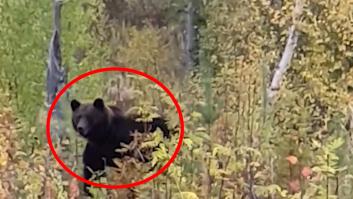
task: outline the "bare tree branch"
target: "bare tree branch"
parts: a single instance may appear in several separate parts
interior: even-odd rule
[[[295,9],[294,7],[293,14],[293,24],[289,29],[288,37],[286,45],[283,54],[279,63],[276,67],[272,80],[268,89],[268,102],[271,103],[274,97],[280,89],[281,83],[284,77],[284,75],[288,69],[294,53],[294,51],[297,45],[298,37],[298,33],[295,28],[296,22],[299,18],[301,15],[303,11],[303,4],[302,0],[296,0]]]
[[[54,5],[53,6],[53,33],[50,41],[48,53],[47,70],[47,74],[46,79],[47,77],[46,86],[47,96],[46,103],[48,107],[51,104],[55,98],[57,92],[60,85],[65,82],[65,70],[62,66],[61,52],[60,43],[60,16],[62,1],[60,0],[53,0]]]
[[[51,39],[49,44],[48,57],[46,71],[46,92],[47,96],[46,97],[45,104],[47,108],[52,104],[60,87],[66,82],[66,72],[62,64],[61,52],[60,43],[60,15],[62,3],[62,0],[53,0],[53,31]],[[59,137],[62,135],[60,126],[59,123],[54,124],[56,120],[61,120],[63,117],[60,106],[60,100],[55,107],[53,113],[53,117],[54,121],[52,123],[51,127],[52,131],[52,135],[55,135]]]
[[[195,30],[193,20],[194,22],[194,9],[192,1],[190,1],[187,6],[186,13],[185,41],[186,59],[186,64],[188,69],[192,68],[194,65],[194,61],[193,52],[195,44]]]

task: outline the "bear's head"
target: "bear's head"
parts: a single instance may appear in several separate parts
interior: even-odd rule
[[[72,116],[72,122],[74,130],[82,136],[90,141],[98,141],[103,140],[106,136],[106,132],[109,132],[107,128],[109,127],[109,123],[110,119],[109,112],[106,107],[103,100],[100,98],[96,98],[93,103],[86,104],[82,104],[77,100],[73,99],[71,102]]]

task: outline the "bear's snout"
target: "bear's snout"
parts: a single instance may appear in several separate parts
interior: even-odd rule
[[[82,127],[78,127],[77,129],[80,134],[84,134],[84,128]]]
[[[84,136],[88,136],[86,135],[87,133],[88,125],[88,121],[86,119],[82,119],[78,122],[77,127],[77,131],[80,135]]]

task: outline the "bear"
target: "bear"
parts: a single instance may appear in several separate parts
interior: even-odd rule
[[[154,119],[149,122],[141,122],[135,121],[134,117],[124,115],[123,111],[117,107],[112,105],[106,105],[102,98],[96,98],[92,103],[84,104],[75,99],[71,100],[72,120],[73,129],[87,141],[83,154],[83,175],[85,179],[90,180],[94,173],[98,171],[104,171],[106,166],[113,167],[117,167],[113,160],[116,158],[121,158],[129,154],[124,154],[116,152],[116,149],[122,149],[121,143],[129,144],[134,139],[130,134],[136,131],[143,133],[152,133],[159,127],[163,133],[164,138],[170,138],[170,132],[167,125],[167,121],[161,117],[152,118]],[[89,190],[90,185],[85,183],[84,184],[83,191],[87,196],[92,196]],[[97,179],[105,174],[95,177]]]

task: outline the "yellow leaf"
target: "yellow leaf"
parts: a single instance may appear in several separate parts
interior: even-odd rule
[[[31,133],[34,133],[36,129],[36,127],[31,127],[30,130]]]
[[[202,114],[198,112],[192,112],[191,114],[191,118],[192,117],[197,119],[202,118]]]
[[[180,194],[182,198],[187,199],[199,199],[197,195],[195,193],[191,192],[181,192]]]
[[[291,156],[293,155],[289,156],[285,159],[291,164],[294,165],[298,162],[298,160],[296,156]]]
[[[0,167],[2,167],[6,165],[7,163],[8,156],[7,153],[3,152],[5,153],[0,153]]]

